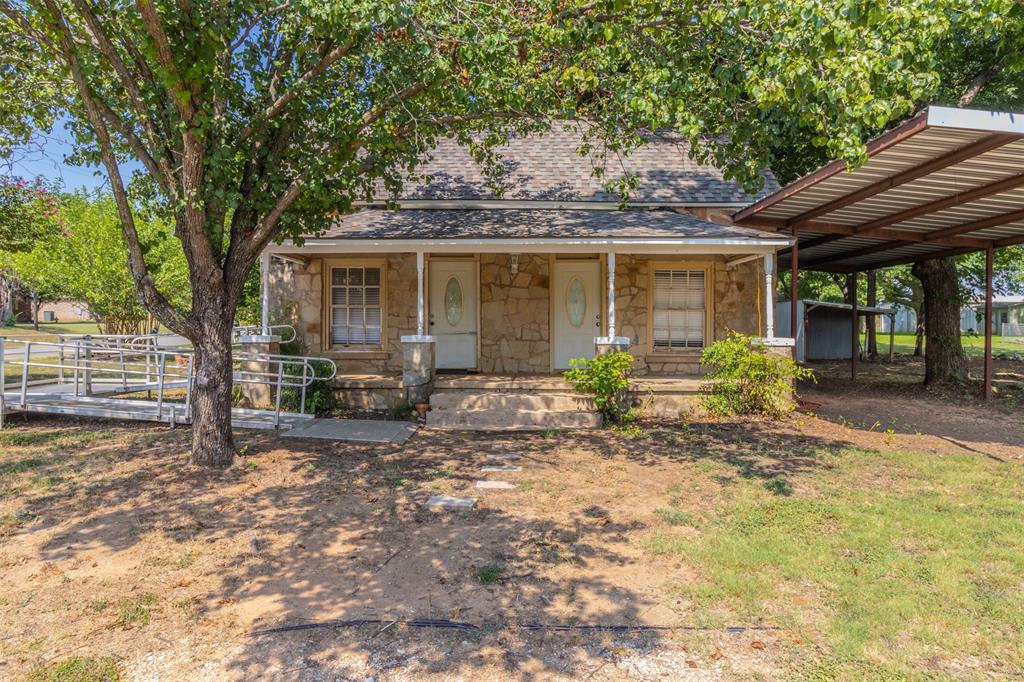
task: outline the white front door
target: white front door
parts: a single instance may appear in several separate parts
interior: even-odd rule
[[[429,260],[429,333],[436,338],[436,368],[441,369],[474,369],[477,364],[477,303],[478,299],[477,264],[474,259],[459,260]]]
[[[593,358],[595,354],[595,337],[601,336],[600,262],[596,260],[564,261],[555,260],[551,285],[552,296],[553,342],[554,370],[570,368],[569,360],[575,358]]]

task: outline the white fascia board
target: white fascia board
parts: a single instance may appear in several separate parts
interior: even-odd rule
[[[651,239],[473,239],[371,240],[307,239],[301,248],[290,241],[266,247],[271,254],[311,254],[424,252],[461,253],[584,253],[613,251],[628,254],[769,254],[793,244],[792,238],[780,239]]]
[[[929,126],[949,128],[977,130],[1001,133],[1012,133],[1024,135],[1024,114],[1020,113],[993,111],[936,106],[929,106],[928,111],[928,117],[927,122]]]
[[[531,200],[396,200],[395,203],[402,209],[549,209],[576,210],[620,210],[623,204],[617,202],[553,201]],[[628,208],[723,208],[740,210],[751,202],[629,202],[625,203]],[[383,201],[353,202],[353,207],[385,207],[388,202]]]

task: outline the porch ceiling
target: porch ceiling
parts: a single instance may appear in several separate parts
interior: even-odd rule
[[[850,172],[842,161],[835,161],[735,214],[739,225],[774,229],[798,236],[799,268],[840,272],[854,272],[992,248],[1024,243],[1024,175],[1020,162],[1024,149],[1024,114],[937,107],[932,107],[868,145],[868,162]],[[789,248],[780,257],[780,267],[789,267]]]

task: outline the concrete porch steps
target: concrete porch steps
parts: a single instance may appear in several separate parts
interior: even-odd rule
[[[601,426],[601,416],[596,413],[571,410],[498,410],[433,409],[426,414],[426,428],[453,430],[508,431],[597,428]]]
[[[596,410],[592,398],[572,393],[543,393],[537,394],[522,392],[495,392],[479,390],[455,389],[443,389],[434,391],[430,399],[431,408],[435,410],[476,410],[499,411],[577,411],[590,412]]]
[[[512,376],[450,375],[440,374],[435,377],[433,394],[430,399],[431,410],[426,415],[427,428],[458,430],[505,431],[596,428],[601,426],[601,416],[596,412],[592,399],[575,393],[570,384],[559,376]]]

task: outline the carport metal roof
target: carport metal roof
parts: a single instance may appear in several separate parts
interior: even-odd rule
[[[788,268],[795,252],[799,268],[848,273],[1024,243],[1024,114],[933,106],[867,145],[868,161],[855,170],[848,170],[844,161],[835,161],[734,214],[735,224],[797,235],[797,247],[780,252],[780,268]]]

